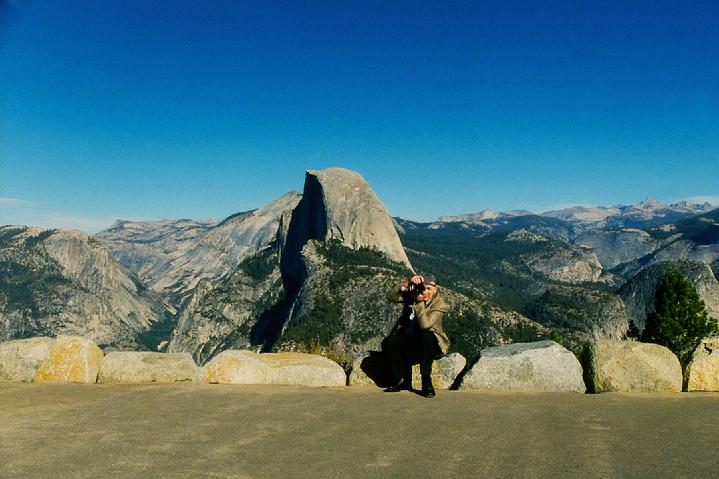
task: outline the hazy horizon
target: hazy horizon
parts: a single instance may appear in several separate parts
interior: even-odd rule
[[[188,220],[195,221],[222,221],[227,217],[239,212],[253,210],[259,208],[264,205],[259,205],[248,210],[239,210],[223,217],[216,217],[212,216],[199,218],[183,216],[175,217],[155,218],[121,217],[108,219],[93,225],[87,223],[83,223],[83,219],[79,218],[56,216],[47,216],[39,222],[16,222],[4,223],[0,222],[0,226],[16,225],[51,228],[68,229],[76,229],[93,234],[108,228],[117,221],[151,222]],[[708,203],[715,207],[719,207],[719,196],[695,196],[668,202],[660,201],[658,202],[667,206],[684,201],[694,204],[701,205]],[[567,204],[558,204],[542,210],[525,210],[535,214],[539,214],[555,210],[577,207],[585,207],[590,208],[597,207],[630,206],[617,203],[602,205],[574,204],[569,203]],[[489,208],[481,208],[474,211],[458,212],[449,212],[427,220],[396,215],[389,211],[392,216],[416,222],[432,222],[441,217],[458,216],[477,213]],[[6,212],[13,206],[25,205],[25,201],[9,198],[0,198],[0,209],[5,208]],[[513,210],[495,210],[500,212],[517,211],[520,209]],[[652,198],[646,198],[642,201],[649,200],[657,200]],[[300,192],[299,190],[291,190]]]

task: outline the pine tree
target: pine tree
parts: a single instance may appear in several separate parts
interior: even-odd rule
[[[648,315],[643,336],[644,341],[664,345],[676,354],[681,364],[685,385],[687,380],[687,369],[693,353],[703,338],[717,334],[718,330],[717,321],[707,316],[705,305],[694,287],[682,273],[674,269],[668,269],[664,274],[657,290],[655,302],[655,312]]]

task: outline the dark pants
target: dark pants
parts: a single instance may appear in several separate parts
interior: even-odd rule
[[[386,355],[392,375],[397,381],[401,378],[411,385],[411,366],[419,363],[423,383],[430,381],[433,361],[443,355],[435,335],[429,330],[420,330],[412,335],[406,335],[401,333],[387,337],[382,342],[382,350]]]

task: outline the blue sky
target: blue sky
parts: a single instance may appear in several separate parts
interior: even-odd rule
[[[340,166],[361,172],[393,215],[419,220],[489,209],[545,210],[561,204],[631,204],[650,197],[666,202],[696,197],[719,202],[719,2],[584,2],[480,1],[464,2],[304,1],[300,2],[230,1],[105,2],[0,0],[0,224],[31,224],[98,231],[116,219],[218,218],[260,206],[290,190],[301,190],[305,170]]]

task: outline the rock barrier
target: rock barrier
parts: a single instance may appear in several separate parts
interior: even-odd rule
[[[69,336],[58,336],[54,342],[49,353],[49,357],[40,367],[33,382],[78,383],[95,383],[104,355],[102,351],[93,341],[84,338]]]
[[[719,337],[711,337],[703,340],[694,353],[689,368],[689,373],[687,391],[719,391]]]
[[[150,383],[197,382],[200,370],[189,353],[128,352],[112,352],[106,355],[101,364],[98,379],[98,383]]]
[[[479,361],[465,374],[459,389],[475,389],[521,391],[568,391],[584,393],[585,387],[582,376],[582,368],[580,362],[572,352],[553,341],[541,341],[529,343],[516,343],[489,348],[481,351]]]
[[[259,354],[249,351],[225,350],[203,367],[203,382],[211,384],[261,384],[319,386],[346,386],[346,375],[341,366],[333,361],[319,355],[296,353],[267,353]]]
[[[25,382],[31,382],[35,377],[42,364],[48,360],[54,343],[54,339],[47,337],[37,337],[33,338],[16,340],[0,343],[0,381]]]
[[[608,392],[680,392],[682,388],[682,370],[678,359],[668,348],[655,344],[632,341],[600,340],[593,343],[587,352],[587,362],[585,366],[591,387],[595,393]]]

